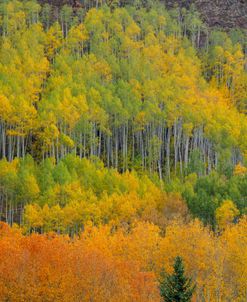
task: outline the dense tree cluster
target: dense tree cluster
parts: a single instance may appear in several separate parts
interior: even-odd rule
[[[167,229],[165,236],[160,236],[160,229],[155,225],[148,223],[137,223],[130,233],[125,228],[113,229],[109,226],[99,228],[88,226],[80,238],[69,239],[69,237],[57,236],[53,234],[24,236],[15,228],[10,229],[7,225],[1,223],[0,236],[0,301],[43,301],[104,301],[149,302],[160,301],[157,279],[161,271],[166,270],[169,274],[173,273],[173,262],[179,252],[184,261],[186,273],[194,279],[196,287],[192,301],[246,301],[246,233],[247,229],[246,218],[236,225],[228,226],[220,236],[215,235],[197,221],[186,225],[173,222]]]
[[[247,121],[246,117],[247,85],[246,61],[247,41],[245,33],[238,29],[227,32],[209,30],[201,20],[194,8],[167,10],[156,1],[85,1],[75,9],[67,5],[56,7],[46,4],[41,6],[34,0],[5,0],[0,2],[0,222],[0,247],[0,301],[90,301],[157,302],[178,294],[181,299],[196,301],[232,301],[241,302],[246,300],[247,247],[246,236],[247,183]],[[170,283],[170,288],[158,284],[162,273]],[[185,286],[190,277],[195,287]],[[182,258],[184,262],[187,279],[183,276]],[[172,276],[174,259],[178,261]]]
[[[151,181],[146,175],[138,176],[135,172],[119,174],[116,170],[104,168],[103,163],[95,159],[95,162],[69,155],[57,165],[50,159],[46,159],[42,164],[37,165],[30,156],[21,161],[15,160],[10,163],[5,160],[0,162],[0,171],[1,199],[0,207],[1,219],[11,224],[18,223],[25,226],[27,232],[35,231],[44,232],[53,231],[71,234],[78,233],[89,223],[95,225],[111,223],[116,226],[123,225],[130,226],[137,218],[146,221],[151,221],[164,227],[171,219],[180,217],[184,221],[188,216],[188,209],[180,194],[172,192],[168,194],[161,189],[159,181]]]
[[[108,6],[75,12],[68,6],[63,6],[57,15],[57,21],[50,20],[51,8],[47,5],[41,8],[35,1],[5,1],[1,5],[1,34],[0,75],[1,79],[0,112],[1,128],[0,155],[11,160],[29,153],[38,159],[53,157],[59,160],[72,151],[81,157],[99,156],[108,167],[112,166],[121,171],[135,168],[158,172],[162,179],[165,175],[168,179],[172,173],[184,175],[196,153],[202,163],[200,174],[204,174],[219,166],[221,160],[234,164],[242,161],[246,147],[246,118],[243,113],[246,109],[246,73],[244,69],[246,61],[244,53],[246,45],[245,37],[241,32],[235,31],[228,35],[222,32],[213,32],[209,35],[206,28],[193,10],[180,12],[175,10],[167,12],[163,6],[154,6],[148,9],[131,6],[111,10]],[[197,52],[195,47],[199,46],[200,36],[203,32],[208,37],[204,47]]]
[[[199,177],[194,173],[186,177],[184,181],[176,179],[169,183],[164,183],[154,176],[150,178],[145,174],[139,175],[134,171],[121,174],[114,169],[105,168],[102,162],[95,158],[94,160],[82,159],[73,155],[69,155],[56,164],[54,159],[48,158],[38,165],[29,155],[22,159],[16,159],[11,162],[4,160],[0,161],[0,219],[10,224],[17,223],[25,226],[26,232],[40,232],[55,231],[59,233],[77,234],[89,223],[95,225],[106,224],[131,226],[135,220],[149,221],[158,225],[163,230],[173,218],[180,219],[184,222],[188,221],[191,216],[200,218],[206,224],[221,228],[226,224],[230,224],[246,213],[247,175],[246,171],[237,166],[233,175],[228,178],[215,172],[203,177]]]

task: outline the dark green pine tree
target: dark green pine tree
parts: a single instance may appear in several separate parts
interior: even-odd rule
[[[191,301],[192,296],[195,289],[195,287],[192,283],[192,279],[191,278],[187,278],[184,274],[184,267],[182,258],[178,256],[178,257],[175,258],[174,267],[174,273],[171,275],[167,275],[164,271],[161,273],[160,284],[160,292],[164,302],[186,302]]]

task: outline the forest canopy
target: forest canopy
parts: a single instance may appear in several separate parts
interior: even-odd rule
[[[223,28],[209,29],[194,7],[168,9],[158,1],[128,1],[120,6],[118,1],[84,1],[82,6],[62,5],[58,7],[32,1],[0,0],[0,301],[113,301],[161,301],[158,282],[161,274],[172,275],[173,260],[180,256],[189,279],[195,284],[192,301],[232,301],[241,302],[246,300],[247,286],[245,278],[247,271],[246,213],[247,205],[247,56],[247,36],[244,30],[236,28],[226,32]]]

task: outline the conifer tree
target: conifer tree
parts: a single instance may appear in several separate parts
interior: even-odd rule
[[[183,261],[181,257],[177,256],[175,259],[174,266],[174,273],[171,275],[166,275],[165,272],[161,272],[160,285],[160,292],[164,302],[187,302],[191,301],[192,296],[195,289],[195,287],[192,283],[192,279],[191,278],[187,278],[184,274],[184,268]]]

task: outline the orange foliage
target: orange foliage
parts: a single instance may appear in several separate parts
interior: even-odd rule
[[[97,247],[87,245],[81,240],[72,240],[65,236],[57,236],[52,234],[42,235],[35,234],[25,237],[17,230],[11,229],[4,224],[0,224],[0,301],[14,301],[19,302],[28,301],[41,302],[48,301],[52,302],[67,301],[92,301],[96,302],[107,301],[112,302],[123,301],[121,302],[134,301],[144,302],[159,301],[159,297],[157,287],[153,273],[145,272],[141,272],[138,264],[100,251]]]
[[[150,223],[136,222],[132,229],[118,228],[113,224],[100,227],[87,226],[79,238],[71,238],[51,233],[44,235],[33,234],[29,236],[23,236],[17,228],[10,228],[5,224],[0,224],[0,301],[14,301],[18,302],[29,301],[41,302],[46,301],[90,301],[99,302],[104,301],[115,302],[119,301],[124,302],[160,302],[157,280],[162,268],[171,274],[174,258],[179,255],[183,258],[187,274],[192,277],[196,285],[193,301],[244,301],[246,297],[247,286],[245,278],[247,270],[247,248],[246,233],[247,221],[244,217],[238,224],[226,226],[221,235],[215,234],[198,221],[191,222],[186,224],[180,221],[170,223],[163,237],[160,228]]]

